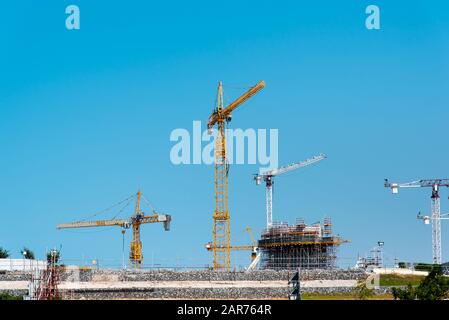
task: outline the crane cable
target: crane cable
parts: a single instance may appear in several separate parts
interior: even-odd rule
[[[157,212],[151,204],[145,197],[143,194],[142,197],[144,201],[150,208],[154,214],[157,214]]]
[[[123,200],[111,206],[106,209],[102,210],[91,216],[81,221],[85,221],[90,218],[92,218],[113,208],[123,203],[128,200],[128,201],[118,212],[112,219],[114,219],[122,213],[126,207],[130,206],[129,205],[135,197],[134,194],[126,199]],[[64,231],[70,233],[87,234],[105,232],[111,231],[106,229],[101,230],[89,231],[78,231],[65,229]]]
[[[131,196],[115,204],[92,215],[85,218],[86,219],[79,220],[82,222],[87,221],[87,220],[92,218],[109,211],[113,208],[117,207],[118,206],[127,201],[128,201],[132,200],[135,196],[136,195],[131,195]]]
[[[222,84],[223,88],[234,90],[248,90],[252,88],[252,86],[241,86],[237,84],[226,85]],[[236,100],[227,98],[223,93],[223,101],[224,105],[223,108],[224,108],[234,101]],[[233,113],[237,111],[238,110],[234,110]]]
[[[130,197],[128,202],[120,209],[114,217],[112,217],[112,219],[116,219],[124,210],[125,209],[128,207],[134,198],[134,196],[133,196],[131,197]]]

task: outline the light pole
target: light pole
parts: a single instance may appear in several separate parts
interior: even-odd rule
[[[23,257],[23,271],[25,271],[25,262],[27,254],[27,252],[25,249],[22,253]]]
[[[382,241],[378,241],[379,254],[380,258],[380,264],[378,261],[378,263],[382,269],[384,267],[383,260],[383,250],[384,242]]]
[[[152,252],[152,269],[154,269],[154,252]]]
[[[126,233],[125,229],[122,229],[121,234],[122,232],[122,268],[125,269],[125,256],[124,252],[125,248],[125,239],[124,241],[125,231]]]

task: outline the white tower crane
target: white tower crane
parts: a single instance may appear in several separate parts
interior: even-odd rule
[[[393,194],[398,194],[400,188],[413,188],[428,187],[432,188],[431,203],[431,217],[418,215],[418,219],[423,219],[426,224],[432,223],[432,247],[433,263],[438,264],[442,264],[441,232],[441,219],[447,219],[445,215],[441,216],[440,200],[439,191],[440,187],[449,187],[449,179],[428,179],[403,183],[390,183],[388,179],[385,179],[385,187],[391,188]]]
[[[301,168],[323,160],[328,157],[324,153],[314,157],[303,161],[267,171],[260,174],[256,174],[254,178],[257,185],[261,184],[262,178],[266,183],[266,206],[267,224],[267,228],[270,228],[272,225],[272,187],[274,183],[273,178],[281,174]]]

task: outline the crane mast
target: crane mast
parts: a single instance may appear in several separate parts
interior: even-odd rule
[[[270,228],[272,225],[272,205],[273,189],[272,191],[273,183],[273,177],[271,176],[266,176],[265,180],[266,184],[266,218],[267,228]]]
[[[133,236],[132,240],[130,244],[130,253],[129,257],[131,264],[136,267],[139,267],[143,260],[142,249],[142,244],[140,238],[140,228],[143,215],[140,204],[141,200],[141,192],[138,190],[137,195],[136,204],[134,214],[132,218],[132,226]]]
[[[279,175],[285,173],[307,166],[325,159],[327,157],[324,153],[306,160],[299,162],[295,163],[275,169],[270,170],[265,172],[261,174],[256,174],[254,178],[258,186],[263,179],[266,184],[266,210],[267,228],[271,227],[273,222],[272,217],[272,204],[274,177]]]
[[[438,264],[442,263],[441,229],[441,222],[442,218],[441,213],[440,197],[439,192],[440,187],[449,187],[449,179],[426,179],[404,183],[392,183],[387,179],[385,179],[384,186],[391,189],[393,194],[398,194],[400,188],[417,188],[428,187],[432,188],[431,199],[431,218],[430,218],[432,226],[432,251],[433,263]]]
[[[214,111],[209,118],[208,123],[208,129],[211,130],[214,125],[217,125],[217,136],[215,142],[215,169],[214,173],[215,187],[215,210],[213,216],[213,242],[212,246],[213,256],[213,270],[229,270],[231,264],[230,251],[231,253],[230,234],[230,217],[228,207],[228,175],[229,165],[227,160],[226,151],[225,124],[231,120],[231,112],[265,87],[265,82],[261,81],[254,86],[236,100],[224,108],[222,82],[219,82],[217,96],[217,105]]]

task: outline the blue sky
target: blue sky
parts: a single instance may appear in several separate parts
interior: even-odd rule
[[[224,81],[225,101],[233,101],[245,88],[264,78],[268,86],[237,112],[232,122],[234,128],[274,128],[279,130],[279,164],[291,163],[324,152],[329,158],[316,165],[277,178],[274,199],[274,220],[294,222],[299,216],[313,223],[327,214],[333,218],[335,231],[352,242],[341,247],[341,265],[353,264],[358,253],[363,254],[380,240],[385,241],[386,255],[404,260],[431,260],[431,235],[429,227],[416,220],[417,211],[430,211],[430,190],[406,190],[396,197],[383,187],[383,178],[402,181],[447,176],[447,126],[449,99],[449,4],[445,1],[280,1],[227,1],[219,5],[212,1],[129,1],[122,3],[107,1],[40,1],[22,0],[3,4],[0,13],[0,244],[16,256],[23,245],[30,246],[41,258],[47,248],[62,246],[66,261],[95,258],[119,262],[123,251],[119,228],[70,232],[56,230],[55,224],[84,218],[125,198],[140,188],[157,209],[173,215],[172,231],[165,233],[159,225],[142,226],[145,263],[177,264],[204,265],[212,261],[203,244],[211,240],[213,207],[213,167],[204,165],[173,166],[170,161],[170,132],[177,128],[191,129],[193,120],[202,120],[204,125],[213,107],[218,80]],[[230,207],[233,243],[240,244],[249,241],[244,229],[250,225],[257,235],[265,224],[264,188],[255,186],[251,175],[259,170],[257,165],[233,165],[230,175]],[[65,30],[65,6],[76,3],[81,9],[81,30]],[[381,11],[381,30],[366,30],[365,9],[368,4],[377,4]],[[449,226],[443,221],[443,258],[449,260]],[[449,212],[448,191],[442,190],[442,212]],[[235,254],[236,264],[245,264],[249,259],[246,253]]]

